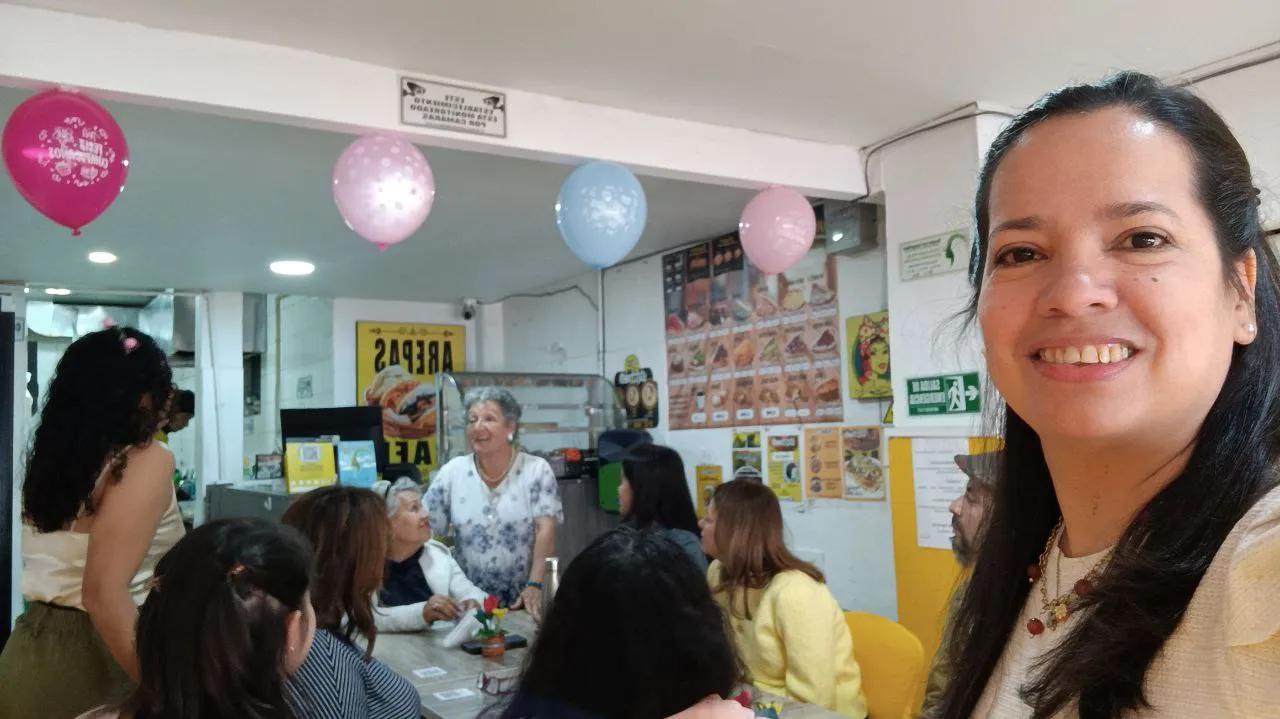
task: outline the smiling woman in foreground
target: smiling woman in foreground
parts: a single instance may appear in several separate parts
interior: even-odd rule
[[[1263,235],[1248,160],[1221,118],[1197,97],[1138,74],[1124,74],[1096,84],[1054,92],[1014,121],[994,140],[978,182],[972,313],[981,327],[991,379],[1008,404],[1002,421],[1006,445],[987,532],[950,638],[956,669],[938,715],[945,717],[1274,717],[1280,704],[1280,615],[1272,606],[1280,591],[1280,497],[1275,466],[1280,435],[1280,311],[1276,260]]]

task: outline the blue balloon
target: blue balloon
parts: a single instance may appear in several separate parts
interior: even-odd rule
[[[590,162],[575,169],[563,183],[555,204],[557,226],[568,248],[581,260],[595,269],[602,269],[618,263],[632,250],[640,238],[647,219],[647,202],[643,189],[634,174],[622,166],[605,162]]]

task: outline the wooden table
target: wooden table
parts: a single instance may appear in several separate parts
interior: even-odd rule
[[[478,680],[482,673],[498,678],[517,677],[529,649],[510,650],[501,658],[489,659],[467,654],[459,648],[447,649],[439,645],[451,625],[441,625],[443,629],[419,633],[379,633],[375,646],[374,657],[408,679],[420,693],[423,716],[429,719],[473,719],[498,699],[480,692]],[[773,701],[782,703],[782,719],[816,719],[839,718],[836,713],[790,699],[776,698],[753,688],[756,701]],[[533,641],[537,627],[526,612],[508,614],[504,624],[509,632],[521,634]]]

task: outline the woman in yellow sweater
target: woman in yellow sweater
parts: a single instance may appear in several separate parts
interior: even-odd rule
[[[736,642],[753,683],[764,691],[820,706],[853,719],[864,719],[867,715],[859,668],[853,656],[852,640],[840,608],[818,568],[797,558],[784,545],[781,509],[773,492],[758,482],[739,480],[718,486],[702,525],[703,550],[716,560],[709,566],[709,583],[717,601],[725,610]]]

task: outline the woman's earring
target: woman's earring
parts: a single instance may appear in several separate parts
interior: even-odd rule
[[[514,441],[514,434],[510,432],[507,436],[507,440],[509,444],[510,443]]]
[[[1256,332],[1256,328],[1255,324],[1251,322],[1247,325],[1246,329],[1250,334],[1254,334]]]

